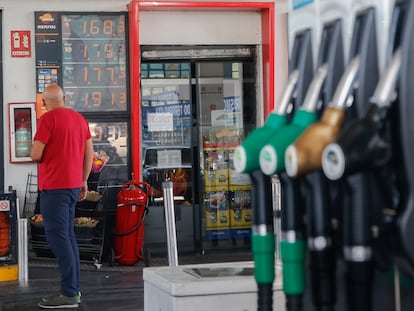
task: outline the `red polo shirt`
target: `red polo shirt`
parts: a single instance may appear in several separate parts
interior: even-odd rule
[[[78,188],[82,186],[83,164],[86,141],[91,138],[88,122],[81,114],[69,108],[60,108],[49,111],[41,116],[34,139],[39,141],[45,144],[42,160],[38,165],[38,186],[39,190],[48,190]]]

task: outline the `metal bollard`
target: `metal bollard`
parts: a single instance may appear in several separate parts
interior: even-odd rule
[[[18,219],[18,274],[19,282],[25,284],[28,280],[28,235],[27,231],[28,222],[26,218]]]
[[[162,183],[164,202],[164,207],[166,227],[167,240],[168,252],[168,256],[169,266],[178,266],[178,260],[177,239],[176,235],[175,214],[174,202],[173,191],[173,183],[170,181],[166,181]]]
[[[276,238],[275,240],[276,242],[276,255],[277,263],[281,261],[280,252],[281,229],[281,187],[280,180],[278,176],[279,175],[274,174],[271,179],[272,199],[273,212],[274,222],[274,230]]]

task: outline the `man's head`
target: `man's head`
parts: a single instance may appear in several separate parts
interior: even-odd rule
[[[49,86],[45,88],[43,92],[43,96],[42,100],[45,107],[46,107],[47,111],[50,111],[57,108],[61,108],[65,106],[65,96],[63,91],[61,87],[55,84]]]

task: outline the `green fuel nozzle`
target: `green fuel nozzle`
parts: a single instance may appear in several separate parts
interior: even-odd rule
[[[283,263],[283,290],[286,295],[300,295],[304,293],[306,284],[305,283],[305,274],[306,276],[304,261],[305,263],[306,249],[306,243],[304,239],[296,239],[293,241],[283,238],[280,245],[281,251],[281,259]]]
[[[264,144],[266,144],[275,131],[284,126],[287,122],[286,114],[296,84],[298,80],[298,70],[295,70],[290,74],[289,79],[280,103],[276,109],[268,117],[263,127],[257,128],[248,135],[241,145],[235,149],[233,162],[235,170],[242,173],[250,172],[259,169],[259,153]]]
[[[275,131],[284,126],[287,122],[286,116],[279,115],[272,112],[268,117],[264,126],[256,129],[244,140],[242,144],[235,149],[233,162],[235,167],[236,171],[243,173],[251,172],[260,168],[259,163],[259,153],[262,147],[269,139]]]
[[[243,142],[240,146],[235,149],[233,160],[234,167],[239,172],[248,173],[252,180],[253,223],[252,230],[252,251],[254,260],[255,278],[258,288],[258,310],[273,310],[273,284],[275,276],[274,270],[275,252],[275,240],[273,220],[273,211],[271,207],[270,190],[270,184],[268,176],[264,175],[259,169],[259,153],[262,147],[274,133],[276,131],[287,123],[287,119],[286,114],[297,82],[299,77],[298,70],[294,70],[291,74],[280,104],[268,117],[263,127],[255,129]]]

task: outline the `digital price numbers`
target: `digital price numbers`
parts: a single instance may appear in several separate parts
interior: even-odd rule
[[[62,14],[61,19],[62,51],[62,67],[63,85],[67,98],[67,105],[80,112],[127,111],[127,63],[126,46],[125,15],[118,14],[108,15]]]

